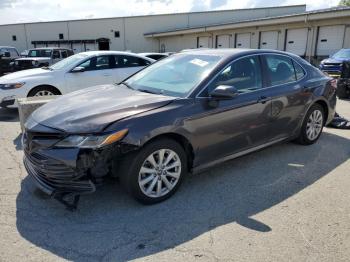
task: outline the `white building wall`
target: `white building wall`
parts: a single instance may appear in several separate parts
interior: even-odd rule
[[[144,33],[148,32],[152,32],[164,30],[173,30],[179,28],[187,27],[188,22],[186,14],[179,14],[175,15],[160,15],[154,16],[132,17],[125,17],[125,29],[126,49],[136,52],[158,51],[159,47],[159,44],[157,40],[144,37]]]
[[[123,18],[112,18],[114,19],[109,19],[93,20],[95,21],[88,20],[70,21],[68,22],[69,34],[70,40],[91,40],[101,38],[106,38],[110,39],[110,50],[117,50],[122,51],[126,49],[124,45],[125,38],[124,37],[125,33],[124,32],[124,22]],[[119,30],[119,38],[114,38],[114,32]]]
[[[145,33],[160,31],[172,30],[180,28],[194,27],[203,25],[230,22],[240,20],[295,13],[305,11],[305,4],[300,6],[248,9],[221,11],[188,13],[161,15],[98,19],[56,22],[49,22],[33,23],[13,25],[0,25],[0,45],[8,45],[15,46],[20,51],[33,47],[31,41],[46,41],[59,40],[59,33],[64,33],[64,40],[79,40],[103,38],[109,38],[111,42],[109,47],[113,50],[130,50],[134,52],[159,51],[160,44],[158,40],[144,37]],[[120,31],[120,38],[114,38],[114,31]],[[11,41],[14,32],[16,33],[17,41]],[[174,51],[178,49],[174,44]],[[190,44],[192,47],[192,40]]]
[[[12,46],[18,48],[16,49],[20,51],[27,49],[27,44],[25,31],[24,26],[23,24],[19,24],[17,25],[8,25],[0,26],[0,46]],[[12,38],[13,35],[15,35],[17,39],[16,41],[13,41]]]
[[[26,24],[25,26],[27,35],[27,39],[28,43],[32,47],[31,43],[32,41],[53,40],[59,40],[59,34],[62,33],[64,34],[64,39],[67,40],[68,38],[68,31],[67,22],[54,22],[50,23],[38,23]]]

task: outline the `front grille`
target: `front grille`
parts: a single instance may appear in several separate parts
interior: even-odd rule
[[[18,60],[17,63],[18,61],[18,66],[22,68],[32,68],[33,66],[32,61],[30,60]]]
[[[341,63],[324,63],[324,66],[341,66]]]
[[[47,157],[39,153],[30,153],[25,150],[24,153],[24,164],[28,172],[37,182],[40,187],[46,192],[50,194],[57,192],[63,193],[64,192],[70,193],[72,192],[81,194],[86,193],[90,193],[95,191],[95,185],[89,180],[81,178],[86,174],[77,172],[73,168],[69,167],[58,161]]]
[[[23,141],[25,149],[30,151],[31,152],[35,151],[35,149],[40,148],[47,148],[51,147],[61,140],[65,137],[65,135],[61,133],[47,133],[31,132],[26,130],[23,135]]]

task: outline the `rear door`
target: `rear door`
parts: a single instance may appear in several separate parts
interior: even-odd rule
[[[146,66],[147,66],[152,63],[151,62],[145,59],[139,57],[128,55],[114,55],[114,63],[113,68],[114,66],[113,73],[113,78],[116,83],[119,83],[131,75],[137,72]]]
[[[277,50],[278,46],[278,31],[266,31],[260,33],[260,48],[263,49],[268,49]]]
[[[114,69],[113,67],[114,57],[110,55],[100,55],[102,56],[93,57],[86,60],[77,66],[80,67],[84,67],[86,71],[82,72],[70,72],[66,73],[65,77],[67,86],[70,92],[73,91],[84,88],[97,85],[110,84],[115,83],[113,73]]]
[[[256,147],[265,143],[269,125],[269,117],[271,110],[271,105],[268,99],[264,99],[265,88],[263,88],[261,66],[259,56],[248,56],[235,61],[225,68],[221,72],[196,99],[196,102],[201,109],[199,114],[194,116],[188,120],[188,128],[196,131],[196,144],[200,145],[196,158],[196,164],[203,164],[215,158],[219,159],[223,157]],[[236,98],[217,101],[212,100],[209,95],[212,89],[220,85],[228,85],[233,86],[241,92]]]
[[[267,77],[267,83],[266,96],[272,98],[271,109],[271,122],[268,134],[268,139],[272,141],[289,137],[295,133],[301,120],[308,100],[310,99],[311,93],[305,92],[304,84],[304,80],[305,73],[303,68],[295,61],[290,56],[270,54],[268,55],[263,55],[263,60],[265,72],[264,73]]]

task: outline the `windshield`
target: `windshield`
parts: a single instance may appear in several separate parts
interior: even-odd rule
[[[180,54],[178,54],[160,61],[150,66],[128,79],[125,84],[131,88],[145,92],[161,94],[178,97],[184,97],[206,77],[222,58],[220,56],[210,55]]]
[[[81,61],[87,57],[87,55],[80,54],[76,54],[76,55],[71,56],[60,61],[51,66],[50,65],[50,69],[54,70],[58,70],[66,68],[69,69],[73,66],[80,61]]]
[[[332,56],[332,58],[339,59],[346,58],[350,59],[350,49],[342,49],[336,53]]]
[[[28,53],[28,57],[51,57],[52,50],[48,49],[38,49],[36,50],[30,50]]]

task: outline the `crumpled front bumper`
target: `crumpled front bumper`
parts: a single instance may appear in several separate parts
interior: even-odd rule
[[[34,180],[39,189],[51,196],[56,196],[62,194],[74,194],[79,195],[83,194],[92,193],[96,190],[96,186],[91,180],[87,178],[86,174],[77,172],[77,171],[61,162],[51,158],[39,153],[30,153],[25,150],[24,159],[24,164],[26,169],[28,173]]]

